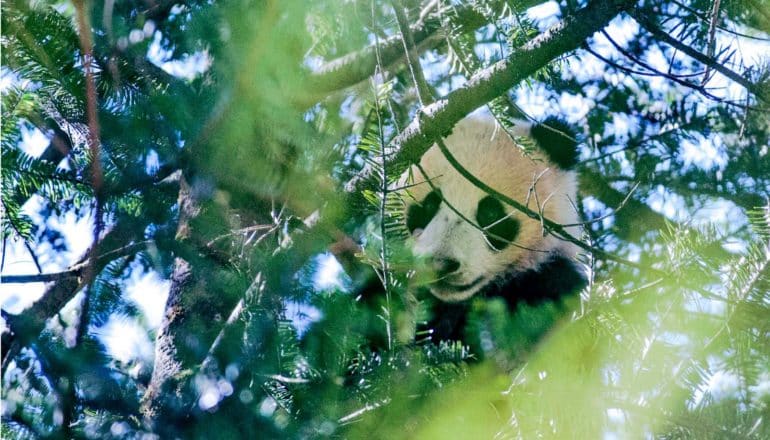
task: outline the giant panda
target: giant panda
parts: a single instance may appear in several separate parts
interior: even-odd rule
[[[558,301],[579,291],[585,286],[585,275],[576,259],[579,249],[575,244],[545,232],[541,222],[527,216],[486,193],[460,174],[448,161],[438,145],[433,145],[423,156],[420,162],[405,173],[401,180],[408,189],[404,197],[404,216],[414,254],[423,261],[422,272],[428,272],[424,286],[438,301],[428,326],[434,341],[451,339],[460,341],[471,298],[497,296],[504,298],[511,311],[523,302],[533,305],[543,301]],[[554,117],[539,124],[517,121],[512,134],[529,136],[537,147],[530,155],[514,142],[511,131],[505,132],[492,118],[468,117],[458,123],[444,141],[447,148],[462,166],[487,185],[561,225],[574,237],[579,236],[578,217],[575,208],[577,181],[573,168],[577,160],[577,142],[568,126]]]

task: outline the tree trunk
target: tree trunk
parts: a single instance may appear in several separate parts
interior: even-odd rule
[[[163,319],[157,335],[154,366],[151,380],[143,399],[141,411],[150,427],[157,418],[182,421],[190,411],[189,404],[197,400],[189,394],[186,380],[200,366],[222,326],[245,289],[242,277],[230,270],[227,258],[217,256],[211,248],[211,237],[219,236],[222,230],[229,231],[226,209],[202,199],[200,195],[183,176],[180,182],[179,202],[180,210],[176,239],[177,250],[171,278],[171,284]],[[154,426],[159,432],[171,428],[164,426]],[[216,224],[216,229],[201,226]]]

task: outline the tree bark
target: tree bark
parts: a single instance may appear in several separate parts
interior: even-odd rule
[[[163,411],[161,397],[164,392],[163,387],[169,380],[181,371],[182,365],[177,348],[178,328],[188,316],[182,305],[182,297],[186,289],[194,284],[193,274],[189,262],[178,256],[174,262],[171,284],[161,324],[156,339],[154,364],[151,380],[143,399],[141,411],[149,423]],[[180,189],[178,202],[180,207],[180,215],[176,236],[177,240],[184,240],[190,237],[190,221],[200,213],[200,204],[184,176],[180,180]]]
[[[143,397],[141,410],[147,424],[159,432],[173,432],[174,426],[153,426],[153,421],[161,417],[166,422],[173,420],[183,421],[190,411],[190,403],[195,401],[194,396],[189,395],[188,380],[191,372],[196,370],[209,352],[211,346],[231,312],[248,287],[248,280],[242,275],[232,270],[229,261],[231,253],[229,248],[217,250],[210,245],[212,237],[217,237],[229,229],[226,209],[209,201],[182,176],[180,180],[180,189],[178,203],[180,211],[176,237],[177,256],[174,262],[171,284],[163,318],[156,339],[154,365],[151,380]]]

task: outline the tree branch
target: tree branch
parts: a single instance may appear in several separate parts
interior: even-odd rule
[[[649,13],[642,10],[633,10],[628,12],[638,23],[657,38],[688,55],[709,68],[714,70],[742,86],[765,103],[770,103],[770,94],[759,85],[752,82],[748,79],[740,74],[726,67],[717,60],[696,50],[673,37],[659,26],[651,17]]]
[[[9,330],[2,335],[2,365],[3,371],[13,354],[30,341],[37,337],[45,327],[47,320],[60,311],[84,286],[84,280],[81,275],[82,270],[89,265],[94,249],[93,245],[78,262],[62,274],[70,273],[74,276],[63,276],[46,291],[38,301],[18,315],[5,314],[6,324]],[[139,236],[132,231],[140,228],[127,229],[119,224],[107,233],[101,240],[100,249],[113,249],[100,254],[95,261],[94,273],[98,273],[111,261],[117,258],[130,255],[145,247],[147,242],[132,243],[125,247],[124,243],[129,242]],[[4,276],[2,280],[7,283],[9,277]]]
[[[436,140],[449,133],[455,124],[474,110],[506,92],[507,90],[545,66],[555,58],[580,47],[583,41],[605,26],[615,15],[635,4],[630,0],[609,0],[607,1],[593,1],[584,8],[565,18],[545,32],[510,54],[509,57],[496,63],[471,77],[465,86],[456,90],[419,112],[405,130],[391,142],[391,146],[397,150],[388,165],[396,173],[417,162]],[[370,185],[373,177],[372,169],[368,167],[348,184],[347,190],[354,191]]]
[[[47,282],[55,282],[66,278],[82,276],[84,268],[89,264],[87,259],[83,258],[80,263],[74,265],[64,271],[53,273],[27,274],[25,275],[0,275],[0,280],[4,283],[24,283]],[[118,258],[128,256],[146,247],[152,241],[144,241],[127,245],[120,248],[103,253],[97,257],[97,261],[103,261],[108,263]]]
[[[75,277],[79,277],[81,272],[80,270],[69,270],[55,273],[46,273],[22,275],[0,275],[0,282],[5,283],[25,283],[48,282],[55,282],[64,278]]]
[[[313,73],[310,79],[309,89],[323,95],[352,86],[366,79],[372,75],[378,63],[375,44],[361,50],[330,61]],[[446,11],[440,9],[422,21],[409,27],[413,42],[413,52],[417,53],[443,45],[446,41],[440,31],[442,27],[442,14]],[[379,49],[380,60],[383,67],[391,66],[404,60],[403,42],[401,35],[396,35],[380,42]],[[455,8],[456,20],[464,31],[470,32],[488,23],[486,18],[471,6]],[[521,0],[514,3],[516,8],[523,10],[544,2],[543,0]]]
[[[371,76],[377,65],[377,49],[383,66],[389,66],[402,60],[404,55],[401,35],[395,35],[381,42],[378,49],[374,44],[357,52],[351,53],[326,63],[311,76],[310,80],[309,89],[323,95],[355,85]],[[441,27],[440,18],[434,17],[428,19],[423,23],[410,27],[415,44],[419,51],[425,50],[441,44],[442,40],[441,36],[438,32]],[[469,29],[475,29],[485,23],[484,17],[470,7],[465,7],[462,11],[463,22],[467,24]]]
[[[155,357],[151,379],[143,396],[140,410],[147,424],[162,433],[170,433],[174,429],[167,421],[185,417],[181,407],[175,393],[187,384],[179,374],[200,364],[205,358],[211,345],[219,334],[222,325],[216,316],[228,316],[249,286],[252,280],[246,274],[235,271],[231,263],[232,247],[223,242],[220,249],[200,252],[205,244],[216,240],[227,226],[220,229],[207,227],[201,228],[201,218],[214,224],[227,225],[229,212],[220,205],[212,204],[189,184],[186,175],[181,173],[178,203],[179,217],[176,232],[177,251],[175,257],[168,297],[164,310],[164,316],[157,333],[155,344]]]
[[[73,0],[76,11],[78,33],[80,44],[83,72],[85,79],[86,105],[86,113],[89,133],[88,142],[90,161],[91,186],[93,190],[95,206],[94,214],[93,241],[89,264],[84,268],[83,275],[84,281],[88,288],[84,293],[85,297],[80,310],[76,341],[79,346],[87,332],[90,304],[89,297],[92,284],[97,274],[96,267],[99,255],[100,236],[104,226],[103,214],[104,184],[104,173],[102,167],[102,151],[100,138],[99,107],[96,84],[94,73],[95,64],[92,35],[91,17],[84,0]]]
[[[404,7],[400,0],[393,0],[392,3],[399,27],[404,50],[405,57],[418,94],[419,101],[422,106],[428,105],[433,102],[432,92],[426,81],[419,62],[419,54],[410,53],[415,46],[414,37],[408,24],[408,20],[404,11]]]
[[[310,79],[309,88],[324,95],[359,83],[371,76],[377,63],[375,49],[373,45],[361,51],[338,58],[322,66]],[[401,37],[397,35],[382,42],[380,48],[384,66],[388,66],[400,60],[403,55]],[[433,21],[429,21],[432,26],[427,25],[422,28],[412,28],[415,35],[416,44],[422,49],[427,49],[439,44],[440,39],[436,33],[438,29]]]
[[[626,202],[625,210],[614,212],[616,217],[623,217],[625,220],[616,220],[615,224],[627,226],[618,231],[618,235],[628,240],[635,241],[647,231],[665,229],[666,225],[665,217],[654,211],[647,205],[632,198]],[[579,183],[580,191],[595,197],[608,207],[616,206],[624,200],[625,194],[611,187],[607,181],[600,174],[587,169],[582,169],[579,176]]]

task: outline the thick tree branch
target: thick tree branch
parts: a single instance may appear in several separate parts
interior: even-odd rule
[[[649,13],[642,10],[635,10],[629,12],[638,23],[657,38],[688,55],[709,68],[718,72],[739,84],[745,88],[759,99],[766,103],[770,103],[770,94],[759,85],[754,83],[740,74],[728,68],[723,64],[712,57],[702,53],[673,37],[659,26]]]
[[[355,85],[371,76],[377,64],[376,49],[373,45],[358,52],[346,55],[327,63],[311,76],[308,87],[315,92],[323,95]],[[441,37],[437,32],[440,28],[440,22],[435,19],[426,21],[425,25],[411,27],[418,50],[425,50],[436,46],[441,43]],[[396,35],[380,43],[380,54],[383,66],[388,66],[400,61],[403,57],[403,47],[400,35]],[[478,15],[476,19],[482,18]]]
[[[394,139],[391,145],[396,151],[388,166],[396,173],[404,170],[411,164],[417,163],[423,154],[442,136],[447,135],[455,124],[474,110],[506,92],[507,90],[545,66],[555,58],[580,47],[586,39],[601,29],[621,11],[630,7],[635,3],[631,0],[592,1],[584,8],[569,16],[520,48],[514,51],[505,59],[474,75],[466,84],[433,104],[422,109],[404,131]],[[372,177],[372,169],[365,169],[358,177],[349,183],[348,190],[360,189],[370,184]]]
[[[180,330],[185,321],[189,321],[188,317],[191,307],[183,302],[184,293],[188,292],[188,296],[196,293],[191,291],[197,287],[201,296],[205,296],[207,289],[204,283],[195,277],[190,263],[181,257],[177,257],[174,262],[169,293],[164,310],[164,315],[155,342],[155,357],[151,380],[143,397],[141,411],[146,419],[146,423],[151,426],[154,418],[163,412],[162,397],[162,389],[164,385],[183,369],[183,357],[179,352],[184,350],[185,343],[177,341],[177,336],[184,337],[183,333],[184,329]],[[177,241],[189,239],[191,232],[190,222],[201,213],[200,202],[185,177],[181,174],[178,203],[180,212],[176,236]],[[188,303],[193,301],[189,298]]]
[[[402,60],[404,55],[402,39],[400,35],[396,35],[379,43],[378,49],[374,44],[359,51],[340,57],[325,64],[312,75],[309,82],[309,89],[320,94],[326,94],[352,86],[370,77],[378,64],[377,55],[377,49],[383,66],[389,66]],[[443,41],[439,32],[441,25],[440,18],[432,17],[410,28],[417,48],[421,51],[437,46]],[[469,29],[475,29],[485,23],[484,17],[470,7],[462,8],[462,19]]]
[[[217,243],[223,232],[230,229],[227,210],[211,202],[193,188],[182,173],[178,200],[179,216],[176,234],[178,244],[164,316],[157,334],[155,345],[155,357],[152,376],[142,400],[141,411],[147,425],[163,433],[174,431],[168,420],[183,420],[187,412],[177,399],[187,383],[181,373],[200,365],[224,324],[218,317],[228,316],[249,286],[248,276],[233,269],[231,258],[234,251],[227,243]],[[205,243],[221,244],[217,249],[206,249]],[[213,223],[222,228],[210,228]]]

